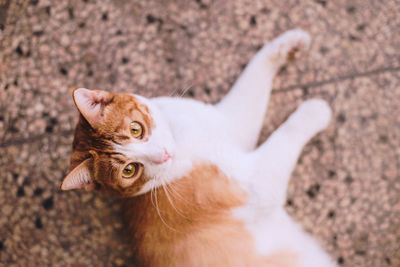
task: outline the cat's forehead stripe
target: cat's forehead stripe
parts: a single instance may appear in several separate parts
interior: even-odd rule
[[[112,141],[117,144],[120,145],[122,145],[124,141],[126,141],[130,140],[130,136],[125,135],[121,134],[118,134],[114,136],[113,137]]]
[[[116,157],[112,157],[112,160],[116,161],[118,164],[122,164],[126,163],[126,161]]]

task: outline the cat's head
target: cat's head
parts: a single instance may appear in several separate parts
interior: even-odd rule
[[[61,185],[61,190],[80,189],[104,191],[119,196],[133,196],[149,190],[148,183],[154,183],[154,179],[159,179],[172,163],[174,152],[174,141],[169,127],[159,110],[148,99],[136,95],[117,93],[79,88],[73,92],[73,97],[80,114],[79,121],[75,130],[71,160],[70,173],[66,176]]]

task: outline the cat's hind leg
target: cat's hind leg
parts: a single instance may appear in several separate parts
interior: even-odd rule
[[[257,149],[249,154],[252,164],[253,169],[249,183],[253,183],[253,189],[258,190],[257,195],[261,198],[263,202],[269,205],[283,205],[285,201],[287,185],[298,158],[305,144],[317,133],[328,126],[331,116],[331,111],[328,105],[325,101],[318,99],[311,99],[301,104],[293,114]]]
[[[275,75],[282,65],[286,63],[288,60],[298,58],[302,53],[308,49],[310,42],[310,38],[309,34],[301,30],[292,30],[286,32],[266,45],[255,55],[236,82],[230,91],[216,106],[217,108],[227,119],[232,128],[230,131],[234,136],[236,143],[242,148],[248,150],[253,149],[257,142],[266,111],[273,79]]]

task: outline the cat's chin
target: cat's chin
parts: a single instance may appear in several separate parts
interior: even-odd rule
[[[163,175],[165,175],[165,173],[169,171],[173,164],[174,160],[173,158],[170,158],[164,162],[157,164],[148,164],[145,167],[144,173],[146,177],[148,177],[149,181],[151,179],[162,179]]]

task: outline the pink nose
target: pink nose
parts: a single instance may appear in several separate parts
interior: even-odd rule
[[[167,161],[171,158],[173,157],[165,150],[164,149],[164,154],[163,155],[161,163],[162,162],[163,163]]]

